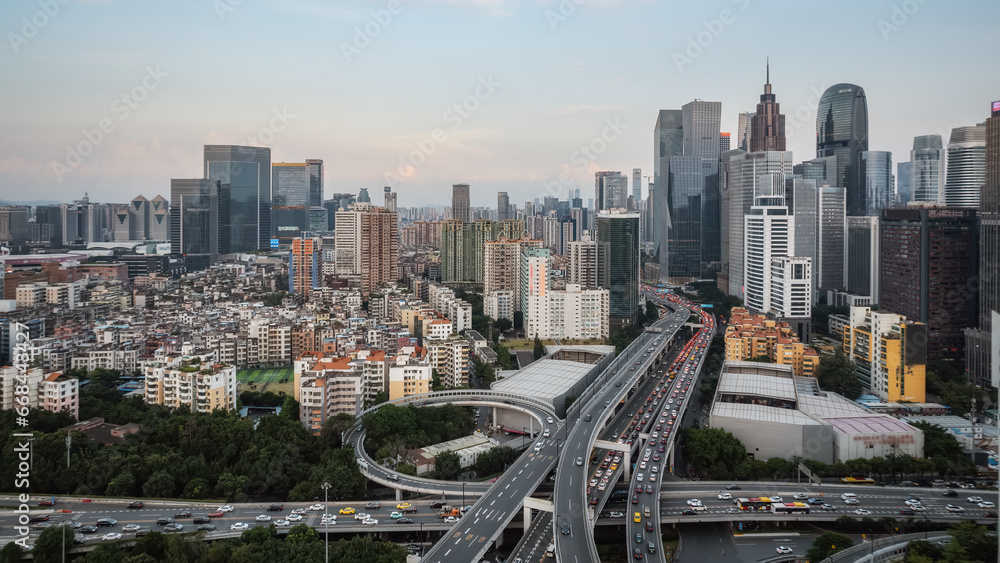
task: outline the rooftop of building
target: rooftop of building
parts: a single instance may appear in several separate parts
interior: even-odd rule
[[[519,370],[503,372],[507,376],[491,385],[493,391],[505,392],[530,397],[551,403],[562,397],[595,367],[590,364],[564,360],[557,360],[542,358]]]

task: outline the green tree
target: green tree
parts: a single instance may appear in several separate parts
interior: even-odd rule
[[[171,472],[164,470],[153,473],[143,486],[143,495],[147,497],[156,498],[170,498],[174,496],[175,486],[175,481]]]
[[[942,554],[942,550],[934,544],[924,540],[916,540],[911,542],[907,547],[907,554],[905,560],[906,563],[918,563],[925,561],[932,563],[936,560],[941,558]]]
[[[300,524],[291,528],[288,533],[286,540],[291,543],[307,543],[319,541],[319,536],[316,530],[307,524]]]
[[[949,526],[948,530],[952,537],[952,543],[962,546],[971,560],[978,561],[997,561],[998,552],[996,536],[991,534],[986,526],[977,525],[974,521],[963,521]]]
[[[367,563],[400,563],[406,559],[407,553],[404,547],[398,544],[389,542],[378,542],[366,536],[356,536],[349,540],[341,540],[331,544],[330,549],[330,561],[363,561]]]
[[[813,561],[822,561],[832,554],[843,550],[853,546],[853,541],[848,536],[835,532],[827,532],[822,534],[814,540],[812,547],[806,552],[806,557]]]
[[[447,450],[438,454],[435,458],[435,463],[434,476],[436,479],[449,480],[454,480],[461,473],[462,469],[460,459],[457,453]]]
[[[34,561],[41,563],[56,563],[62,560],[63,553],[72,549],[74,545],[73,541],[75,533],[72,527],[68,526],[55,526],[43,530],[35,542],[35,546],[31,553]]]
[[[318,488],[315,483],[308,481],[301,481],[290,490],[288,496],[288,500],[291,502],[303,502],[312,500],[316,495]]]
[[[544,347],[541,341],[537,335],[535,335],[534,342],[533,355],[536,360],[540,359],[545,354]]]
[[[156,531],[151,531],[137,540],[133,549],[133,554],[146,554],[157,560],[163,559],[166,555],[166,538],[163,533]]]
[[[209,497],[211,493],[211,487],[209,483],[206,479],[199,477],[191,479],[185,486],[181,497],[188,499],[204,499]]]
[[[216,486],[216,493],[231,502],[240,501],[246,497],[247,479],[243,474],[238,476],[227,472],[220,476]]]
[[[17,563],[21,561],[26,551],[19,545],[12,541],[4,545],[0,550],[0,563]]]
[[[511,330],[513,328],[513,324],[510,320],[505,318],[501,318],[494,321],[494,329],[497,335],[504,332]]]
[[[332,417],[327,419],[324,423],[321,432],[320,438],[323,443],[329,447],[334,448],[339,448],[342,444],[342,434],[355,423],[355,417],[347,413],[339,413]]]
[[[299,411],[299,403],[291,396],[286,396],[283,401],[282,405],[281,416],[298,422],[300,420]]]
[[[508,349],[501,344],[498,344],[496,348],[497,356],[498,360],[497,361],[502,370],[510,370],[517,369],[517,365],[510,354]]]
[[[816,370],[816,376],[822,389],[838,393],[851,400],[857,399],[862,394],[862,384],[855,374],[854,364],[845,356],[842,349],[838,348],[835,354],[823,354]]]
[[[646,322],[651,323],[656,322],[659,318],[659,314],[658,310],[651,300],[646,299],[645,312]]]
[[[378,405],[389,401],[389,397],[387,392],[383,391],[378,391],[374,397],[369,401],[367,403],[367,407]]]
[[[711,475],[713,479],[727,479],[736,468],[747,459],[745,446],[732,434],[723,430],[714,428],[688,428],[682,432],[682,445],[685,456],[698,472]]]
[[[130,471],[126,470],[121,473],[112,481],[106,486],[106,495],[114,497],[127,496],[133,496],[136,488],[136,482],[134,474]]]
[[[758,356],[752,358],[748,361],[754,362],[763,363],[773,363],[773,362],[769,356],[765,355],[758,355]]]
[[[264,305],[267,307],[272,307],[279,306],[287,295],[287,293],[283,291],[280,291],[275,293],[269,294],[264,300]]]

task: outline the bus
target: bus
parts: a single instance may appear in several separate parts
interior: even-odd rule
[[[800,513],[809,514],[811,508],[806,503],[798,502],[794,502],[792,503],[773,503],[771,509],[774,514],[787,513],[787,514]]]
[[[761,511],[766,511],[771,509],[771,501],[769,497],[740,498],[735,501],[737,508],[741,510],[748,511],[754,510]]]
[[[840,481],[846,484],[875,484],[875,480],[871,478],[857,477],[845,477],[840,479]]]

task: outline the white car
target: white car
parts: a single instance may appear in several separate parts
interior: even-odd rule
[[[376,525],[378,524],[378,520],[370,517],[365,519],[362,522],[363,525]]]
[[[289,514],[291,515],[287,516],[286,520],[290,522],[299,522],[303,520],[303,516],[298,514]]]
[[[354,518],[356,520],[364,520],[371,517],[368,513],[358,512],[359,513],[355,513]]]
[[[544,446],[542,442],[538,442],[534,447],[534,451],[539,452]]]
[[[325,510],[325,506],[321,504],[312,504],[308,509],[308,510],[313,511],[323,511]]]
[[[776,550],[778,554],[788,554],[793,552],[792,548],[788,546],[777,546]]]
[[[326,513],[322,515],[322,520],[336,520],[337,518],[337,514]]]
[[[279,519],[275,521],[274,520],[274,525],[278,527],[292,526],[291,525],[291,521],[287,519]]]
[[[258,522],[269,522],[271,521],[271,517],[269,515],[262,514],[258,516],[254,519]]]
[[[142,528],[141,527],[141,526],[137,524],[128,524],[124,526],[123,525],[122,531],[125,532],[134,532]]]
[[[769,497],[772,502],[782,503],[783,502],[783,498],[780,496],[772,496],[770,497]]]
[[[983,502],[983,498],[978,496],[971,496],[966,499],[970,503],[978,503]]]
[[[549,424],[553,424],[554,422],[553,418],[551,416],[547,416],[547,421]]]
[[[860,504],[859,500],[855,498],[846,498],[848,499],[844,499],[845,504],[852,505]]]
[[[246,523],[238,522],[231,525],[231,530],[236,531],[241,531],[249,529],[249,525]]]
[[[698,506],[702,505],[702,502],[698,499],[690,499],[686,502],[688,506]]]
[[[728,492],[724,492],[717,495],[718,499],[721,500],[730,500],[732,499],[732,495]]]
[[[224,505],[218,508],[218,510],[222,512],[231,512],[235,510],[233,506],[231,505]]]
[[[122,539],[122,533],[110,532],[102,536],[102,541],[114,541]]]
[[[871,511],[865,509],[861,509],[859,508],[854,511],[855,514],[861,516],[867,516],[872,514]]]
[[[636,473],[636,478],[637,482],[642,482],[644,479],[644,474],[642,473],[638,473],[637,475]]]
[[[910,504],[910,509],[916,511],[924,511],[927,509],[921,504],[912,504],[911,506]]]
[[[978,503],[979,508],[994,508],[995,506],[996,505],[992,502],[988,501],[983,501]]]
[[[964,508],[960,506],[956,505],[952,505],[950,504],[946,506],[946,509],[951,512],[964,512]]]
[[[624,513],[619,511],[612,511],[610,512],[609,513],[609,517],[614,518],[624,518]]]
[[[449,516],[444,519],[444,523],[447,524],[453,524],[458,522],[459,520],[458,518],[453,516]]]
[[[803,493],[796,493],[793,497],[794,500],[805,500],[809,498],[807,494]]]
[[[699,505],[694,505],[690,506],[690,510],[699,511],[707,511],[707,507],[701,504],[697,504]]]

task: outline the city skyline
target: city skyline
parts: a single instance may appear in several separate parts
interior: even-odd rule
[[[794,25],[795,3],[780,2],[767,8],[741,0],[713,5],[672,6],[620,1],[572,3],[572,14],[556,2],[522,3],[494,0],[468,3],[427,0],[402,3],[346,2],[333,6],[312,2],[251,4],[226,2],[137,7],[115,1],[71,3],[33,25],[36,4],[0,7],[9,22],[8,50],[1,58],[9,74],[33,77],[9,90],[1,116],[19,134],[0,141],[0,180],[5,198],[29,192],[32,198],[70,202],[88,192],[97,201],[128,201],[137,193],[168,192],[171,178],[191,178],[200,173],[203,145],[248,144],[272,149],[272,162],[325,161],[325,195],[392,185],[402,207],[448,202],[437,194],[456,182],[471,184],[471,206],[493,205],[497,191],[507,191],[513,204],[554,194],[564,200],[572,189],[588,187],[596,170],[653,169],[647,142],[658,111],[702,99],[722,102],[722,131],[737,132],[739,112],[753,111],[765,79],[765,58],[770,55],[772,87],[787,117],[788,148],[799,162],[815,158],[815,105],[825,88],[842,82],[860,85],[868,97],[870,150],[893,152],[895,162],[906,162],[914,136],[940,134],[982,122],[998,88],[996,78],[978,69],[975,58],[954,59],[932,53],[918,63],[905,59],[930,37],[962,41],[970,50],[986,52],[994,41],[990,22],[974,15],[989,4],[976,1],[955,6],[920,4],[915,12],[895,14],[892,7],[850,2],[823,16],[829,27],[855,25],[854,41],[822,66],[788,45],[813,39],[811,27]],[[633,34],[629,41],[592,43],[593,33],[606,28],[610,17]],[[900,76],[924,76],[927,64],[937,68],[938,80],[920,82],[916,95],[900,96]],[[775,38],[761,37],[754,30],[777,13],[789,22]],[[758,50],[736,63],[731,55],[752,38]],[[297,67],[320,69],[294,87],[289,79]],[[172,21],[194,26],[201,33],[178,35],[168,33]],[[206,52],[228,53],[229,44],[240,56],[214,61]],[[589,159],[576,151],[593,141],[599,150]],[[494,45],[514,34],[520,39],[499,50]],[[223,61],[226,80],[213,83]]]

